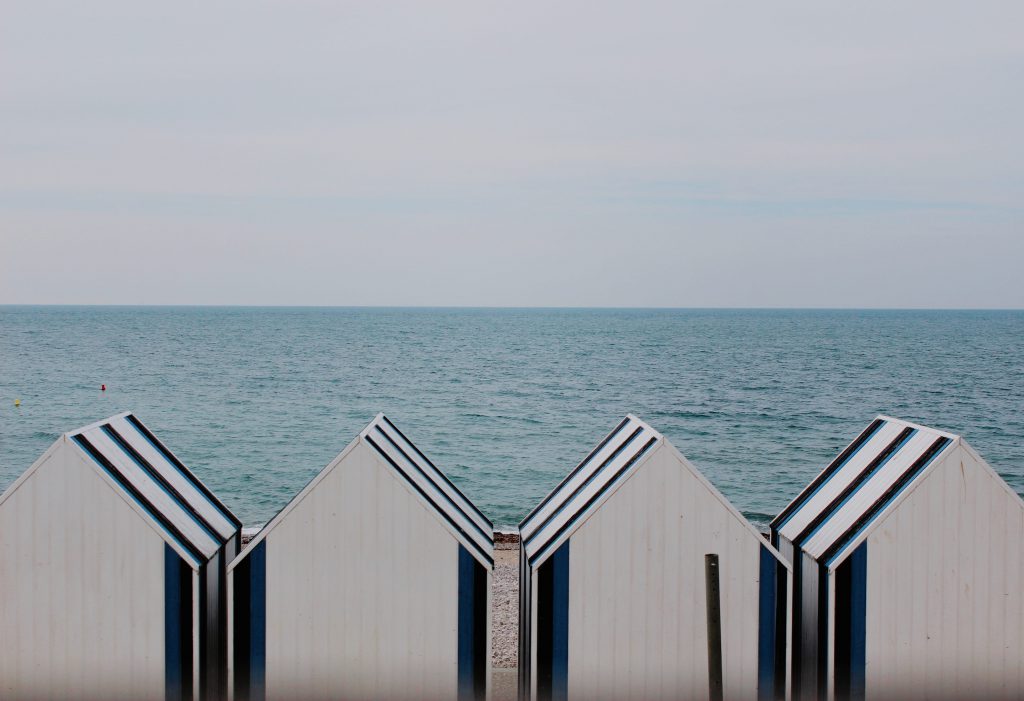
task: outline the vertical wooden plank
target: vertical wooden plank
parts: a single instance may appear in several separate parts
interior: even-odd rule
[[[663,575],[665,543],[665,488],[668,472],[679,469],[678,465],[652,464],[644,482],[641,508],[645,548],[645,578],[650,591],[642,602],[644,609],[644,623],[643,672],[645,683],[643,701],[660,701],[663,697],[662,670],[666,662],[661,644],[666,612],[665,590],[672,585]],[[657,474],[652,473],[657,466]]]
[[[713,553],[705,555],[705,586],[707,637],[709,691],[709,701],[722,701],[723,697],[722,640],[721,621],[720,572],[719,556]]]

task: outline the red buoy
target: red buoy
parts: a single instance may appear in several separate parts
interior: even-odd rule
[[[105,384],[101,384],[101,391],[106,391],[106,386]]]

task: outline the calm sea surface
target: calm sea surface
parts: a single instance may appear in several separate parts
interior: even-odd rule
[[[667,435],[743,513],[762,526],[879,412],[962,433],[1020,494],[1024,487],[1024,312],[592,310],[0,307],[0,489],[5,488],[63,432],[125,410],[133,411],[249,525],[259,524],[274,513],[382,410],[500,526],[514,525],[628,412],[633,412]]]

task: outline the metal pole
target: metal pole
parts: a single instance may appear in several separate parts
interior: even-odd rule
[[[719,568],[719,558],[717,554],[706,554],[705,559],[707,622],[708,665],[709,681],[709,701],[723,701],[723,682],[722,659],[720,583]]]

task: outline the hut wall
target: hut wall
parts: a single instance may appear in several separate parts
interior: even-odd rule
[[[1024,530],[1024,509],[1019,498],[968,448],[951,451],[907,497],[875,526],[867,540],[866,684],[868,698],[918,698],[953,699],[1018,698],[1024,686],[1024,558],[1020,541]]]
[[[69,699],[165,699],[165,544],[160,535],[147,525],[126,501],[77,452],[64,444],[46,455],[38,469],[17,486],[0,508],[0,697],[7,699],[47,697]]]
[[[708,698],[704,556],[711,551],[720,555],[725,699],[757,699],[760,546],[756,537],[724,507],[699,479],[681,466],[673,450],[661,449],[602,505],[570,539],[568,690],[572,699],[603,699]]]
[[[452,699],[457,697],[459,546],[434,515],[425,508],[411,490],[389,471],[368,447],[358,443],[340,467],[331,471],[279,522],[266,539],[266,698],[329,698]]]

